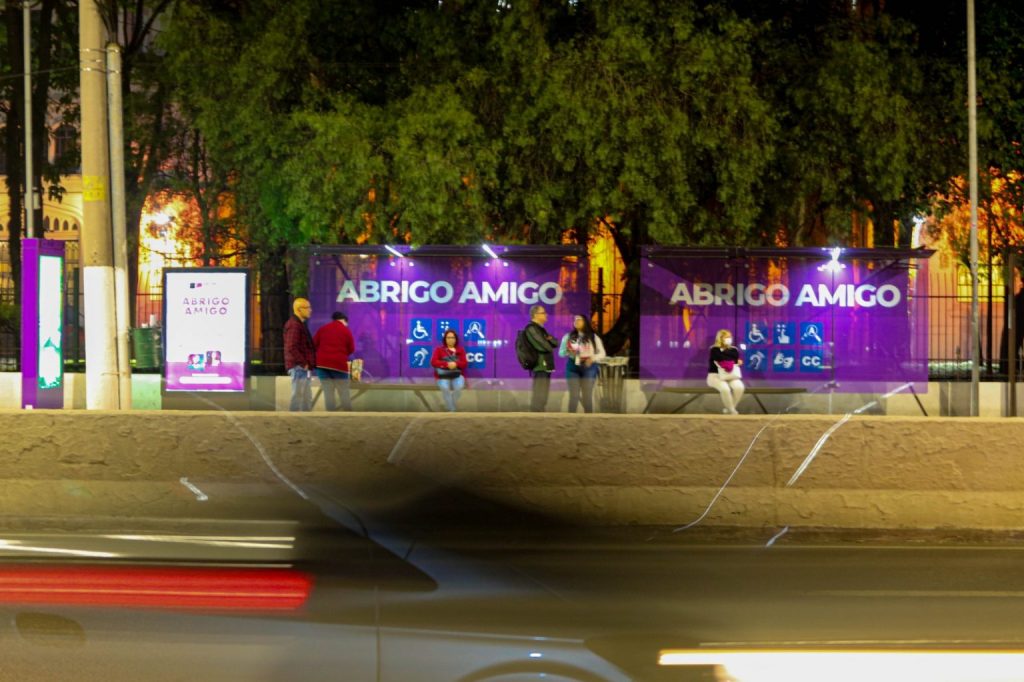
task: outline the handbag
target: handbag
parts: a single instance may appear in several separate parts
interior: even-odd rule
[[[741,379],[742,377],[740,366],[732,361],[724,360],[717,363],[718,365],[718,374],[720,378],[724,380]]]
[[[436,368],[436,374],[438,379],[444,379],[451,380],[459,377],[463,374],[460,369]],[[456,355],[448,355],[447,362],[456,362]]]

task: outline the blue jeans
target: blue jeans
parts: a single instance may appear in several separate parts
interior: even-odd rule
[[[441,392],[448,411],[455,412],[459,395],[465,386],[465,378],[462,376],[452,379],[438,379],[437,384]]]
[[[294,412],[303,411],[310,411],[312,407],[312,392],[311,388],[312,380],[310,371],[297,366],[287,370],[291,378],[291,390],[290,411]]]
[[[599,371],[599,366],[595,363],[588,367],[584,365],[576,365],[571,363],[567,366],[566,375],[567,387],[569,396],[568,413],[576,413],[581,402],[585,413],[593,413],[593,391]]]
[[[325,410],[330,411],[336,411],[341,410],[352,411],[350,395],[350,373],[335,370],[318,368],[317,372],[321,385],[325,403]]]

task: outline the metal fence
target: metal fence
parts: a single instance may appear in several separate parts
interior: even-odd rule
[[[949,262],[949,256],[933,258],[934,263],[929,276],[928,300],[929,320],[929,372],[932,379],[966,380],[970,378],[972,353],[970,348],[971,302],[971,283],[970,270],[961,264]],[[991,268],[983,264],[979,269],[979,349],[981,360],[980,372],[983,380],[1005,380],[1008,372],[1009,340],[1005,333],[1007,317],[1007,293],[1005,268],[995,263]],[[1018,350],[1018,366],[1023,360]],[[1013,288],[1018,289],[1019,277]]]
[[[63,330],[63,344],[66,371],[82,371],[85,363],[85,307],[80,272],[78,243],[73,241],[66,242],[64,289],[65,308]],[[9,257],[9,244],[0,242],[0,371],[18,371],[20,359],[19,309]],[[266,333],[261,324],[261,300],[258,283],[254,283],[253,290],[249,356],[253,373],[277,373],[284,371],[279,360],[275,363],[274,358],[280,358],[283,351],[280,334]],[[163,302],[162,281],[146,282],[145,290],[141,290],[135,295],[134,307],[136,326],[161,325],[163,317]],[[268,306],[288,306],[288,292],[270,294],[266,301]],[[143,371],[157,371],[146,367]]]
[[[930,270],[928,290],[930,378],[937,380],[966,380],[970,378],[970,350],[968,344],[970,325],[970,273],[963,265],[936,257]],[[994,267],[990,278],[986,267],[981,270],[980,340],[982,363],[981,372],[983,380],[1001,380],[1006,378],[1008,347],[1003,335],[1006,318],[1006,289],[1002,269]],[[80,371],[84,366],[84,297],[81,285],[77,242],[66,242],[64,349],[67,371]],[[4,242],[0,247],[0,371],[17,371],[20,350],[15,289],[8,260],[8,245]],[[263,328],[261,317],[262,303],[258,283],[254,281],[249,353],[253,373],[280,373],[281,343],[281,337],[277,330]],[[136,319],[140,327],[154,321],[159,326],[163,317],[163,294],[160,281],[148,283],[148,290],[138,292],[135,302]],[[594,310],[601,310],[605,328],[609,326],[619,308],[620,296],[599,289],[594,292]],[[275,292],[264,302],[269,306],[288,309],[288,292]]]

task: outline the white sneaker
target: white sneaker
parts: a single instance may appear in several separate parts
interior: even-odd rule
[[[730,410],[727,408],[726,408],[722,410],[723,415],[724,414],[730,414]]]
[[[734,410],[731,410],[730,414],[734,415],[738,415],[739,413],[736,409],[732,409]]]

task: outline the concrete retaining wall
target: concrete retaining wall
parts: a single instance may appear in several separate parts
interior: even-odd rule
[[[104,513],[113,516],[253,514],[265,499],[287,497],[300,507],[304,503],[287,486],[326,488],[349,509],[366,512],[397,506],[440,485],[452,485],[514,506],[588,524],[684,524],[700,516],[745,452],[748,458],[704,520],[707,525],[1016,529],[1024,518],[1024,468],[1019,465],[1024,439],[1024,420],[886,417],[788,416],[784,418],[745,417],[512,414],[505,415],[313,414],[182,412],[89,413],[88,412],[0,412],[0,516]],[[180,481],[182,477],[218,494],[202,505]],[[815,456],[793,485],[786,484],[820,443]]]
[[[210,409],[287,411],[290,397],[290,379],[285,376],[250,376],[248,394],[240,396],[209,394],[198,398],[185,394],[161,396],[160,374],[133,374],[133,409]],[[769,412],[774,414],[787,410],[808,414],[839,414],[859,408],[872,401],[878,401],[867,413],[881,415],[920,416],[921,410],[912,393],[904,392],[886,399],[870,394],[822,394],[790,396],[765,396],[761,398]],[[967,416],[969,403],[969,382],[932,382],[918,396],[929,416]],[[459,409],[468,412],[517,412],[529,405],[528,382],[519,381],[521,390],[469,390],[463,393]],[[372,392],[360,397],[353,405],[359,412],[426,412],[425,407],[411,391],[398,392]],[[985,382],[980,385],[981,417],[1007,416],[1009,391],[1006,384]],[[20,373],[0,372],[0,409],[17,409],[20,405]],[[65,379],[65,406],[74,409],[85,409],[85,383],[83,374],[66,374]],[[648,402],[639,380],[625,381],[624,405],[626,413],[641,414]],[[708,395],[699,398],[685,408],[688,414],[718,414],[722,408],[717,396]],[[662,394],[657,397],[652,413],[670,413],[689,396]],[[565,411],[567,403],[564,382],[555,378],[548,411]],[[740,404],[740,411],[749,414],[760,413],[760,408],[749,396]],[[435,412],[442,409],[440,393],[428,393],[424,396]],[[1024,413],[1024,384],[1018,384],[1018,411]],[[315,407],[315,411],[324,411],[322,399]],[[600,388],[595,401],[600,410]]]

